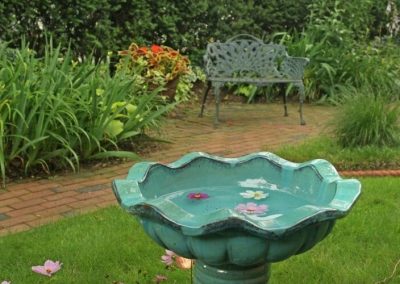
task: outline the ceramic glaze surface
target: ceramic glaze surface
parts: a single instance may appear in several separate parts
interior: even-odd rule
[[[197,259],[206,267],[210,265],[216,269],[199,269],[199,278],[215,277],[215,271],[222,271],[220,266],[232,265],[238,268],[229,267],[230,271],[240,271],[239,267],[247,267],[259,272],[259,267],[269,267],[266,263],[281,261],[293,255],[307,251],[329,234],[333,227],[336,219],[345,216],[361,193],[361,184],[355,179],[342,179],[332,165],[324,160],[315,160],[300,164],[289,162],[271,153],[261,152],[237,158],[223,158],[197,152],[186,155],[177,161],[167,165],[156,163],[139,163],[132,167],[126,179],[113,181],[113,190],[120,204],[132,214],[138,217],[144,229],[152,239],[162,246],[188,258]],[[259,278],[258,272],[253,275],[249,272],[249,277]],[[248,274],[236,272],[243,276]],[[265,283],[267,272],[263,277]]]
[[[242,223],[247,223],[248,227],[253,227],[255,233],[267,236],[279,236],[299,227],[303,223],[305,225],[319,221],[336,219],[345,215],[360,194],[360,183],[354,179],[342,180],[332,165],[325,160],[316,160],[301,164],[292,163],[282,159],[271,153],[258,153],[238,158],[223,158],[215,157],[202,153],[192,153],[185,156],[176,162],[166,166],[156,163],[138,163],[130,171],[126,180],[114,180],[114,191],[123,207],[140,216],[152,214],[165,221],[174,223],[189,235],[201,235],[212,223],[235,219],[237,224]],[[253,202],[259,205],[264,204],[268,206],[268,210],[263,214],[253,215],[240,213],[234,210],[238,203]],[[239,194],[247,190],[262,191],[269,194],[268,198],[260,200],[245,199]],[[190,193],[203,192],[208,194],[210,198],[199,200],[188,199],[187,195]]]

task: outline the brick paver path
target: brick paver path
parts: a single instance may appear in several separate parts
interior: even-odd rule
[[[182,117],[168,120],[163,127],[161,133],[162,138],[168,140],[173,143],[164,145],[161,149],[144,157],[147,160],[154,160],[168,163],[191,151],[201,151],[228,157],[238,156],[261,150],[270,149],[289,143],[297,143],[309,137],[317,135],[324,129],[335,110],[331,107],[315,106],[306,105],[304,110],[307,126],[300,126],[297,110],[297,105],[289,105],[289,117],[282,117],[283,109],[281,104],[265,104],[250,105],[235,103],[222,105],[221,118],[226,120],[215,130],[212,123],[214,110],[211,105],[203,118],[197,118],[198,108],[189,111]],[[26,230],[65,217],[102,208],[117,203],[112,193],[110,184],[113,179],[124,177],[133,162],[118,165],[100,169],[84,169],[79,173],[32,181],[28,180],[8,185],[7,191],[0,191],[0,235]]]

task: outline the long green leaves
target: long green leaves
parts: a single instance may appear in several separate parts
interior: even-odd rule
[[[144,92],[142,87],[135,84],[132,76],[119,72],[111,77],[107,63],[95,63],[90,57],[80,62],[73,60],[69,49],[62,54],[60,47],[53,47],[50,41],[42,58],[38,58],[33,51],[26,46],[12,52],[5,44],[0,44],[0,175],[4,185],[7,173],[15,171],[28,173],[40,166],[46,173],[55,168],[68,167],[74,170],[78,169],[80,161],[91,158],[120,157],[137,159],[137,155],[127,151],[120,151],[119,145],[126,140],[132,139],[137,135],[143,133],[146,128],[157,127],[160,117],[175,105],[166,105],[159,100],[158,90],[148,93]]]
[[[367,87],[361,90],[349,89],[342,102],[341,111],[335,122],[335,133],[338,141],[341,146],[346,147],[373,146],[400,146],[400,111],[398,103],[389,103],[386,97],[378,94],[374,95]]]

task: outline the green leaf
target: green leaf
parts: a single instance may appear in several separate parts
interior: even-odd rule
[[[106,134],[112,137],[115,137],[122,132],[123,132],[124,128],[124,123],[123,123],[119,120],[111,120],[107,125],[104,131]]]

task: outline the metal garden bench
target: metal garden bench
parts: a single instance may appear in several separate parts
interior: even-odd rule
[[[208,93],[212,87],[216,102],[216,107],[215,124],[218,125],[219,119],[220,91],[222,86],[226,83],[249,83],[258,86],[265,86],[275,84],[291,84],[298,88],[300,105],[299,107],[300,119],[300,125],[306,125],[303,116],[304,86],[303,82],[304,68],[309,62],[308,58],[292,57],[287,54],[286,47],[282,45],[264,43],[262,40],[250,35],[244,34],[233,37],[225,42],[214,42],[207,45],[206,53],[204,57],[205,69],[208,85],[202,101],[200,117],[203,115],[204,108]],[[284,116],[288,116],[286,95],[283,90]]]

